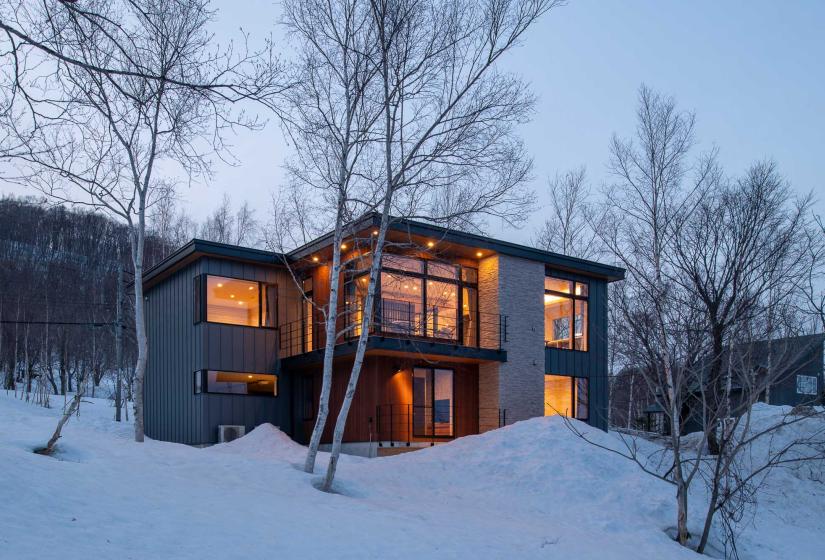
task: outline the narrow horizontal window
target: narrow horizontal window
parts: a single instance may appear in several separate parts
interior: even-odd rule
[[[276,375],[270,374],[235,372],[208,370],[206,377],[206,392],[213,393],[243,395],[278,396],[278,379]]]

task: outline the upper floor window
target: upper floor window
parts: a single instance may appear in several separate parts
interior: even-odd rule
[[[277,290],[275,284],[266,284],[254,281],[205,274],[205,278],[197,277],[195,281],[195,317],[197,322],[203,318],[208,322],[257,327],[275,327],[277,319]]]
[[[461,340],[464,345],[478,346],[478,319],[477,270],[450,263],[419,259],[395,254],[385,254],[382,259],[382,270],[377,287],[376,327],[383,332],[412,336],[418,336],[453,341]],[[367,274],[354,270],[347,278],[345,285],[347,312],[351,335],[356,336],[360,334],[360,324],[368,282]]]
[[[586,351],[588,347],[588,283],[576,282],[552,276],[545,276],[544,310],[545,320],[545,342],[548,347]]]

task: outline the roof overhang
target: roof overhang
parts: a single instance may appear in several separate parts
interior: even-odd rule
[[[178,270],[202,257],[212,257],[256,264],[275,265],[283,261],[283,255],[268,251],[197,239],[193,239],[178,249],[144,274],[143,278],[144,290],[147,290]]]
[[[390,221],[388,237],[405,238],[422,246],[429,240],[437,240],[439,245],[451,246],[453,252],[464,253],[464,256],[474,257],[476,251],[491,252],[543,263],[555,269],[601,278],[609,282],[623,280],[626,272],[623,268],[560,254],[466,232],[446,228],[428,223],[404,219],[394,218]],[[288,253],[288,259],[296,261],[308,259],[313,255],[328,251],[332,243],[333,233],[331,232],[311,242]],[[380,214],[370,213],[348,225],[344,237],[359,236],[368,237],[371,230],[380,227]]]

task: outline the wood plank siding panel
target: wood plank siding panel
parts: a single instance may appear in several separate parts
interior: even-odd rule
[[[398,421],[400,426],[406,423],[402,416],[407,413],[404,407],[412,404],[412,368],[417,367],[441,367],[454,370],[455,437],[478,433],[478,364],[447,363],[435,364],[422,359],[379,356],[367,356],[364,362],[344,433],[343,442],[356,442],[377,441],[377,406],[390,404],[397,405]],[[322,438],[322,443],[330,443],[337,415],[344,398],[352,364],[351,360],[340,359],[335,362],[330,398],[330,414]],[[308,440],[315,421],[296,418],[296,425],[300,427],[295,439],[304,442]],[[313,377],[314,401],[319,402],[322,374],[321,370],[312,370],[301,374]],[[407,439],[408,433],[401,429],[396,431],[399,441]]]

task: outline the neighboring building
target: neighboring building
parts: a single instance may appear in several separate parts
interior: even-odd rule
[[[734,415],[741,414],[747,402],[752,399],[750,389],[736,379],[743,375],[752,376],[755,387],[767,386],[758,396],[758,401],[773,405],[793,406],[818,404],[822,402],[825,360],[823,349],[825,342],[825,334],[816,334],[752,342],[734,346],[733,355],[726,351],[723,356],[723,364],[733,363],[735,370],[730,392],[730,409]],[[634,396],[632,427],[669,434],[669,424],[663,410],[645,384],[640,388],[637,380]],[[702,430],[701,401],[697,387],[693,393],[697,398],[687,400],[683,419],[684,433]],[[615,426],[625,427],[615,421],[621,414],[621,405],[628,407],[626,389],[630,383],[622,382],[620,391],[614,391],[612,404]],[[643,377],[640,371],[628,369],[620,374],[628,379],[632,376]],[[766,386],[766,379],[772,380]]]
[[[391,227],[376,299],[375,315],[363,368],[344,434],[345,452],[374,456],[379,448],[428,445],[546,414],[565,413],[607,430],[607,283],[624,278],[623,269],[413,221],[396,220]],[[324,341],[324,321],[318,308],[328,303],[331,239],[330,233],[286,255],[197,240],[192,241],[144,275],[150,357],[145,380],[145,424],[148,437],[196,445],[213,443],[219,440],[219,426],[243,426],[246,431],[268,421],[301,442],[306,442],[313,427],[320,390]],[[369,269],[369,242],[379,217],[372,214],[353,224],[343,250],[347,266],[340,279],[340,330],[351,327],[336,343],[330,417],[322,442],[329,442],[352,366]],[[296,274],[310,302],[301,297],[292,273]]]

